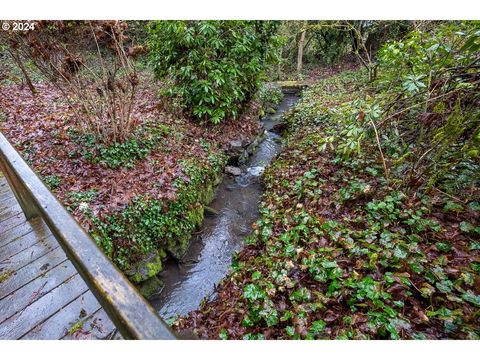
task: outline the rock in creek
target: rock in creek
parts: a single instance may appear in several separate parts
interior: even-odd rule
[[[231,166],[226,166],[225,169],[225,173],[228,174],[235,176],[237,176],[241,175],[242,171],[239,167]]]

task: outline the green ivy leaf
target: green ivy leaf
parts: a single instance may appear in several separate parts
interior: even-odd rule
[[[323,332],[323,331],[326,327],[326,322],[322,320],[318,320],[313,322],[312,321],[311,330],[315,335],[318,335]]]
[[[220,333],[219,334],[219,338],[222,340],[228,340],[228,334],[226,329],[221,329]]]
[[[463,294],[462,297],[464,300],[469,302],[476,306],[480,307],[480,295],[476,295],[470,290],[469,290]]]
[[[257,285],[253,284],[249,284],[244,287],[243,296],[245,299],[253,301],[260,299],[264,297],[264,293]]]
[[[451,251],[451,244],[447,242],[440,242],[436,244],[436,247],[439,251],[446,252],[446,253]]]
[[[438,290],[444,293],[450,293],[452,290],[453,283],[449,280],[443,280],[441,281],[436,283],[436,286]]]
[[[462,232],[466,233],[470,233],[474,231],[474,226],[467,222],[463,221],[462,220],[459,227]]]

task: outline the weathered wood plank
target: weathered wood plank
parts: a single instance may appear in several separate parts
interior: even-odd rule
[[[48,239],[53,240],[53,234],[48,234],[42,237],[37,236],[35,233],[31,232],[23,236],[15,241],[8,244],[0,248],[0,269],[4,266],[8,266],[10,258],[40,242],[46,242],[50,243]]]
[[[14,216],[23,210],[21,208],[18,204],[19,203],[15,203],[14,205],[3,210],[0,210],[0,219],[8,219],[13,216]]]
[[[0,219],[0,239],[2,235],[2,234],[7,231],[25,222],[26,222],[26,220],[25,216],[21,210],[19,208],[19,212],[13,216],[12,217]]]
[[[8,182],[4,176],[3,173],[0,172],[0,190],[3,190],[9,188]]]
[[[40,218],[35,218],[31,220],[26,220],[18,225],[7,230],[0,231],[0,248],[5,245],[9,242],[15,240],[24,235],[30,232],[35,231],[44,233],[46,232],[50,232],[44,221]]]
[[[80,276],[77,274],[50,292],[31,304],[14,316],[3,322],[0,328],[0,339],[18,339],[27,333],[33,328],[54,314],[82,294],[86,292],[88,288]]]
[[[6,202],[8,200],[12,198],[14,198],[14,196],[13,192],[9,191],[9,189],[4,190],[0,191],[0,204],[2,204]]]
[[[35,218],[30,221],[26,220],[14,196],[4,178],[0,178],[0,274],[11,273],[10,278],[4,279],[0,288],[0,320],[0,338],[16,338],[18,334],[28,328],[38,324],[34,329],[28,331],[23,338],[30,339],[58,339],[66,336],[73,339],[82,338],[101,339],[107,337],[115,330],[114,325],[102,310],[100,305],[91,292],[88,291],[62,308],[49,307],[46,312],[33,312],[31,305],[52,293],[56,293],[57,297],[70,299],[72,293],[58,290],[57,288],[65,289],[64,283],[70,278],[79,276],[73,265],[68,261],[46,225],[41,218]],[[85,312],[84,320],[78,332],[69,334],[68,330],[79,320],[80,311]],[[17,318],[25,319],[24,312],[35,314],[24,323]],[[53,251],[57,251],[50,257],[44,256]],[[47,259],[54,260],[51,265]],[[49,313],[53,314],[47,319]],[[8,332],[13,328],[14,332]],[[48,265],[49,270],[45,271]],[[7,292],[11,293],[5,296]]]
[[[4,298],[0,302],[0,327],[2,327],[1,323],[25,308],[32,302],[37,300],[76,274],[76,270],[69,260],[67,260],[62,263],[52,268],[41,277],[39,277]]]
[[[33,245],[11,256],[0,261],[0,268],[5,267],[9,271],[17,271],[33,262],[39,258],[52,251],[59,247],[58,243],[55,243],[53,237],[49,237],[43,241],[39,241]]]
[[[7,181],[5,177],[2,176],[4,175],[0,173],[0,194],[2,194],[11,191],[11,190]]]
[[[42,238],[52,233],[50,231],[42,219],[38,218],[33,219],[28,221],[25,219],[23,223],[21,223],[11,228],[0,234],[0,253],[2,248],[12,242],[14,242],[29,234],[29,233],[33,233],[32,236],[37,236],[38,238]]]
[[[4,192],[6,193],[0,194],[0,210],[3,210],[9,207],[14,206],[17,202],[17,201],[13,193],[11,192]]]
[[[11,202],[13,199],[16,203],[17,199],[16,200],[15,195],[10,191],[5,191],[2,193],[0,193],[0,208],[4,209],[3,208],[7,205],[4,205],[9,201]]]
[[[89,331],[89,323],[91,326],[93,320],[92,315],[96,313],[101,308],[98,302],[90,291],[88,291],[80,296],[69,304],[60,310],[44,322],[38,325],[22,337],[22,339],[60,339],[68,335],[80,339],[92,339],[91,331]]]
[[[0,283],[0,300],[27,284],[31,281],[45,274],[48,270],[64,261],[67,257],[60,247],[53,251],[46,254],[33,262],[28,266],[22,268],[14,273],[7,279]]]
[[[8,189],[6,190],[0,191],[0,205],[5,203],[8,200],[14,198],[14,194]]]
[[[109,318],[103,308],[98,310],[83,324],[81,329],[76,333],[71,334],[67,334],[60,339],[65,340],[72,340],[81,338],[81,334],[83,334],[90,339],[122,339],[121,335],[117,332],[115,326]]]
[[[2,169],[8,176],[10,182],[14,185],[15,193],[27,218],[42,217],[68,257],[73,263],[100,303],[125,338],[138,339],[175,339],[175,336],[167,324],[159,317],[157,313],[128,280],[101,250],[96,243],[60,203],[23,159],[0,131],[0,162]],[[8,292],[4,296],[17,289],[19,284],[14,285],[15,280],[24,269],[35,268],[34,263],[38,266],[45,257],[51,256],[55,250],[16,272],[12,277],[0,286],[0,293]],[[33,277],[30,273],[24,278]],[[47,262],[44,267],[51,265]]]

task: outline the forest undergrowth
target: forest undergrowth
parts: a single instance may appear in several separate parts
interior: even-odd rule
[[[245,247],[234,259],[231,274],[219,285],[216,300],[204,302],[201,308],[176,321],[176,329],[193,329],[200,338],[245,339],[480,339],[480,172],[479,153],[480,137],[478,72],[480,32],[469,23],[460,25],[447,24],[429,32],[413,31],[401,40],[387,42],[379,51],[378,79],[367,83],[365,71],[345,72],[320,81],[302,94],[301,100],[284,119],[286,125],[284,150],[267,169],[264,176],[265,192],[260,206],[261,219],[253,225],[253,234],[245,239]]]

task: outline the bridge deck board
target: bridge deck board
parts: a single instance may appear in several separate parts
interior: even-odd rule
[[[20,208],[19,211],[16,215],[6,218],[4,218],[0,219],[0,241],[3,237],[2,234],[7,231],[14,228],[27,222],[25,217]]]
[[[0,172],[0,339],[73,339],[82,338],[95,339],[114,338],[116,330],[114,326],[49,230],[45,223],[39,218],[27,221],[6,180]]]
[[[34,231],[37,233],[43,231],[43,229],[48,229],[44,222],[39,218],[35,218],[30,221],[22,223],[14,227],[0,233],[0,248],[1,248],[17,240],[22,237],[26,236],[30,233]]]

